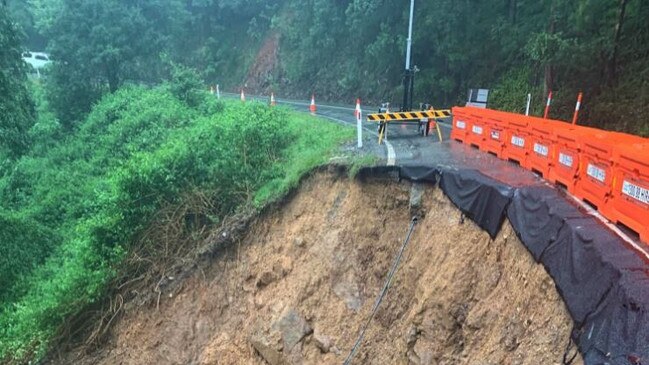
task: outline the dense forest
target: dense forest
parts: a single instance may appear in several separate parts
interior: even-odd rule
[[[24,363],[44,357],[52,343],[83,333],[93,335],[92,324],[111,320],[102,314],[110,290],[145,272],[155,271],[199,239],[202,226],[217,223],[244,206],[258,206],[286,192],[306,171],[322,162],[351,131],[328,124],[310,124],[286,109],[216,100],[207,93],[209,85],[219,84],[222,90],[238,90],[300,98],[316,93],[320,99],[349,103],[359,96],[367,102],[400,101],[407,27],[408,1],[383,0],[0,0],[0,301],[0,363]],[[569,119],[578,92],[585,92],[580,123],[649,136],[649,2],[645,0],[416,0],[413,60],[417,67],[415,101],[448,107],[465,102],[468,88],[491,88],[490,107],[522,112],[528,92],[533,95],[533,112],[540,115],[547,92],[555,92],[551,117]],[[42,72],[43,78],[31,77],[20,55],[25,51],[47,51],[54,61]],[[155,235],[157,223],[181,226],[166,239],[185,244],[170,250],[168,242]],[[197,219],[178,224],[177,211]],[[299,133],[307,127],[318,135]]]
[[[104,93],[113,92],[124,83],[154,83],[167,77],[165,63],[175,62],[197,69],[206,84],[220,84],[223,89],[234,91],[246,86],[253,91],[305,98],[313,92],[325,99],[350,103],[357,97],[375,103],[385,101],[400,102],[407,25],[408,3],[394,0],[269,0],[107,0],[9,0],[8,5],[28,36],[25,48],[47,48],[59,62],[51,69],[50,98],[63,123],[72,124]],[[548,89],[555,92],[554,117],[569,119],[579,90],[584,92],[582,123],[643,134],[648,134],[649,71],[646,66],[649,56],[649,2],[641,0],[509,0],[489,1],[467,0],[416,1],[413,63],[417,66],[415,101],[448,107],[466,100],[468,88],[492,88],[491,107],[522,112],[528,92],[534,95],[533,111],[540,115]]]

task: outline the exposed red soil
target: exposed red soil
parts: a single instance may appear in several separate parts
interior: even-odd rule
[[[255,59],[255,61],[248,72],[245,83],[247,91],[257,94],[266,94],[271,86],[271,83],[276,73],[279,63],[279,36],[277,33],[273,33],[266,38]]]

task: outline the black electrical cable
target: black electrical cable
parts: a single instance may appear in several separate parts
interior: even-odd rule
[[[352,349],[343,364],[348,365],[350,364],[360,345],[364,337],[365,333],[376,313],[381,303],[384,298],[391,283],[393,277],[396,272],[405,250],[410,240],[411,236],[418,219],[415,215],[412,219],[409,231],[394,262],[392,267],[388,274],[386,281],[375,303],[370,316],[362,328],[359,336]]]

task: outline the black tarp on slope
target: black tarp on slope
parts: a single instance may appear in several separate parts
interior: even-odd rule
[[[647,298],[649,294],[649,280],[646,271],[624,271],[620,279],[615,282],[609,293],[605,296],[595,312],[588,317],[585,324],[575,333],[576,339],[586,364],[647,364],[649,359],[649,324]]]
[[[424,182],[434,185],[438,182],[439,171],[436,167],[420,166],[405,166],[401,167],[397,166],[375,166],[361,169],[358,174],[359,178],[364,179],[371,177],[376,177],[385,176],[399,179],[404,178],[410,181],[417,182]]]
[[[385,169],[400,177],[415,181],[428,181],[433,183],[440,176],[440,187],[454,204],[493,237],[497,235],[506,214],[523,243],[538,262],[542,263],[551,276],[573,319],[575,326],[572,336],[577,343],[587,365],[620,364],[628,365],[649,364],[649,265],[619,237],[597,220],[583,212],[555,189],[542,185],[521,186],[515,182],[509,184],[497,181],[474,169],[411,167]],[[381,172],[376,169],[373,174]]]
[[[649,317],[647,313],[649,306],[649,265],[621,239],[595,218],[581,211],[555,189],[547,187],[523,187],[515,192],[508,209],[508,217],[521,240],[538,262],[542,263],[551,276],[570,313],[575,325],[573,336],[587,364],[649,364]]]
[[[541,256],[540,261],[557,284],[557,288],[565,303],[577,327],[582,325],[587,315],[595,310],[599,302],[621,276],[618,270],[604,260],[604,253],[599,250],[595,241],[607,236],[598,229],[597,223],[591,218],[568,219],[558,232],[557,239],[548,246]]]
[[[427,182],[432,184],[436,184],[439,175],[439,171],[436,167],[422,166],[402,166],[400,169],[400,177],[405,178],[411,181],[418,182]]]
[[[508,218],[519,237],[538,262],[542,254],[549,245],[557,239],[560,230],[566,219],[583,217],[583,213],[555,190],[547,186],[531,186],[515,190],[507,212]]]
[[[463,213],[476,222],[476,224],[488,232],[492,238],[495,238],[501,227],[505,217],[505,212],[508,205],[513,194],[513,189],[509,186],[498,182],[474,170],[449,170],[442,171],[440,181],[440,187],[449,198]]]

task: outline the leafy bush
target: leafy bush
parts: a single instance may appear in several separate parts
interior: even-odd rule
[[[192,100],[201,103],[192,107],[181,93],[173,95],[169,87],[149,88],[127,87],[103,98],[77,130],[57,143],[46,141],[48,148],[34,148],[32,154],[19,160],[5,177],[0,177],[0,237],[4,258],[0,260],[0,359],[10,363],[19,363],[40,358],[48,348],[48,342],[65,324],[66,320],[101,298],[111,281],[124,266],[127,253],[135,249],[138,235],[155,220],[159,209],[180,203],[182,195],[190,191],[204,191],[213,198],[211,215],[219,219],[247,203],[261,204],[280,195],[296,183],[304,172],[325,161],[340,141],[351,137],[353,131],[311,117],[299,116],[281,108],[271,108],[257,103],[219,102],[204,95]]]
[[[29,272],[38,265],[42,263],[43,258],[50,252],[54,245],[58,240],[56,233],[34,221],[10,212],[0,211],[0,242],[2,243],[3,253],[0,257],[0,266],[2,269],[0,276],[0,301],[4,299],[12,285],[17,279],[21,273]]]

